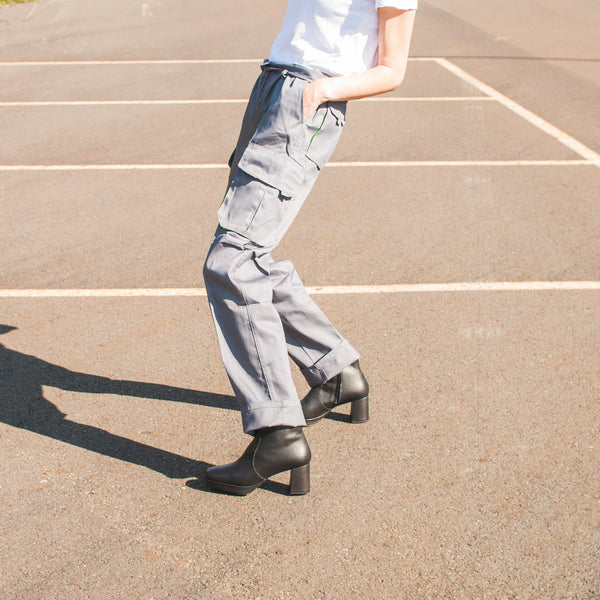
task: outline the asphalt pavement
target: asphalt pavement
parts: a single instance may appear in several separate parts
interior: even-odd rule
[[[200,274],[227,178],[226,162],[235,141],[247,96],[283,17],[285,1],[235,2],[46,0],[0,8],[0,374],[0,538],[0,597],[7,600],[175,600],[315,600],[600,600],[600,202],[600,59],[597,39],[600,11],[597,1],[423,0],[420,5],[406,82],[383,99],[351,103],[342,140],[276,254],[291,259],[320,305],[358,350],[371,386],[371,421],[351,426],[344,409],[306,431],[313,454],[309,495],[289,498],[285,473],[243,499],[211,492],[202,481],[206,466],[235,460],[248,443],[220,357]],[[295,371],[300,395],[307,386]]]

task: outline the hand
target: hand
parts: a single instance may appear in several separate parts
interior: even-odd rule
[[[326,99],[323,94],[322,89],[321,80],[317,79],[308,83],[304,88],[303,103],[303,115],[305,123],[315,112],[318,108]]]

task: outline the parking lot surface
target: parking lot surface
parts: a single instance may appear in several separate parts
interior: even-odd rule
[[[400,90],[379,99],[351,103],[343,138],[276,256],[290,258],[320,305],[359,352],[371,386],[371,421],[353,427],[342,410],[306,432],[313,453],[311,493],[288,498],[286,475],[278,476],[244,499],[213,493],[202,483],[205,467],[234,460],[248,443],[220,357],[200,274],[227,179],[226,163],[235,141],[247,96],[284,15],[284,1],[234,2],[49,0],[0,8],[0,220],[2,224],[0,288],[0,535],[0,596],[6,600],[221,599],[445,599],[594,600],[600,598],[600,472],[598,468],[600,421],[600,160],[598,6],[595,0],[539,1],[422,0],[406,80]],[[295,374],[300,394],[307,385]]]

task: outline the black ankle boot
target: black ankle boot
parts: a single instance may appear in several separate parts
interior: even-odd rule
[[[236,495],[246,495],[261,485],[274,474],[290,470],[290,495],[307,494],[310,488],[309,465],[311,457],[310,449],[304,435],[302,427],[274,427],[256,430],[254,439],[237,461],[226,465],[209,467],[206,471],[205,478],[207,484],[214,489]]]
[[[368,402],[369,387],[357,360],[340,373],[323,384],[313,387],[301,402],[305,419],[308,426],[313,425],[330,412],[336,406],[347,403],[352,401],[351,412],[351,423],[363,423],[369,420]]]

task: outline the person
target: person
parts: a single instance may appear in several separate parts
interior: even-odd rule
[[[204,477],[209,487],[225,493],[244,495],[254,490],[274,474],[290,471],[290,494],[308,493],[311,453],[302,428],[315,423],[340,404],[352,403],[352,422],[368,420],[368,384],[360,368],[358,351],[336,330],[308,294],[290,260],[273,260],[271,253],[290,226],[339,139],[344,124],[347,101],[387,92],[399,87],[405,74],[417,0],[289,0],[281,31],[274,42],[249,99],[236,147],[229,161],[230,171],[227,191],[218,212],[219,223],[205,261],[203,275],[224,364],[233,389],[240,404],[244,431],[254,438],[240,458],[230,464],[208,467]],[[311,389],[301,402],[293,382],[288,356],[299,366]]]

